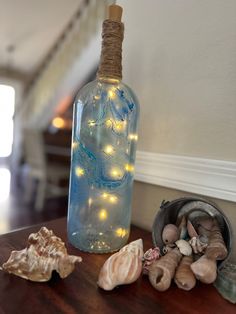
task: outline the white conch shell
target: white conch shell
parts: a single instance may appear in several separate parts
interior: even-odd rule
[[[3,270],[28,280],[42,282],[50,280],[53,270],[56,270],[62,279],[66,277],[74,270],[74,263],[82,261],[82,258],[77,256],[68,255],[65,245],[60,238],[55,236],[52,230],[48,230],[46,227],[42,227],[39,232],[30,234],[28,240],[28,247],[20,251],[12,251],[12,252],[7,262],[2,265]]]
[[[186,241],[182,239],[179,240],[175,242],[175,243],[179,249],[182,255],[189,256],[192,254],[192,249],[189,243]]]
[[[98,281],[98,286],[106,290],[111,290],[115,287],[119,285],[132,283],[137,280],[140,275],[142,271],[143,246],[142,239],[134,241],[129,244],[125,246],[118,252],[110,256],[106,261],[100,271]]]

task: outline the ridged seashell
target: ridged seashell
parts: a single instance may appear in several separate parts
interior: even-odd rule
[[[155,261],[159,259],[160,255],[160,249],[157,247],[153,248],[151,248],[147,251],[145,253],[143,257],[143,274],[148,274],[150,265]]]
[[[198,237],[193,237],[189,240],[189,244],[190,244],[192,248],[194,253],[196,254],[203,253],[206,249],[208,244],[206,243],[201,242],[200,238]]]
[[[42,227],[39,232],[30,234],[28,238],[29,246],[21,251],[12,251],[11,255],[7,262],[2,265],[3,270],[28,280],[42,282],[50,280],[53,271],[56,270],[59,274],[61,278],[67,277],[74,269],[76,262],[81,262],[83,258],[76,256],[68,255],[64,242],[60,238],[55,236],[52,230],[48,230],[46,227]]]
[[[118,285],[129,284],[137,280],[140,275],[142,271],[143,246],[142,239],[134,241],[124,247],[118,252],[110,256],[106,261],[102,267],[99,274],[98,282],[98,286],[105,290],[111,290]]]
[[[164,228],[162,232],[162,239],[165,244],[171,244],[178,240],[179,236],[179,231],[176,225],[172,224],[167,224]]]
[[[182,257],[181,253],[180,252],[176,247],[158,260],[152,263],[149,269],[149,280],[153,287],[159,291],[165,291],[170,287],[172,278],[174,277],[175,271]]]
[[[208,259],[205,255],[202,255],[198,260],[191,264],[191,266],[190,266],[194,274],[197,279],[204,283],[209,284],[213,283],[216,279],[217,275],[217,265],[215,260]]]
[[[209,237],[209,243],[205,253],[208,258],[217,260],[221,260],[225,259],[228,253],[228,252],[223,239],[220,228],[216,219],[214,219],[213,224]]]
[[[179,240],[175,242],[175,243],[179,249],[182,255],[189,256],[192,254],[192,249],[189,243],[186,241],[182,239]]]
[[[191,254],[190,256],[183,256],[183,257],[176,271],[175,275],[174,280],[177,286],[182,289],[188,291],[192,289],[196,284],[196,279],[190,267],[190,266],[193,262],[193,258]]]

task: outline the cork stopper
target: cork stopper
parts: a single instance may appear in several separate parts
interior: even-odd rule
[[[112,4],[114,5],[110,5],[108,9],[108,19],[113,20],[111,21],[121,22],[122,13],[123,11],[122,7],[121,7],[118,5]]]
[[[122,58],[122,45],[124,30],[124,26],[121,22],[123,8],[117,5],[111,5],[108,9],[108,18],[103,22],[102,41],[102,48],[99,68],[97,74],[98,78],[103,78],[122,79],[122,64],[121,66]]]

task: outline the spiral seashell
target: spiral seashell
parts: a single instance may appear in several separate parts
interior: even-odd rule
[[[176,271],[175,275],[174,280],[177,286],[181,289],[188,291],[192,289],[196,284],[196,279],[190,267],[190,266],[193,262],[193,258],[191,254],[190,256],[183,256],[183,257]]]
[[[176,225],[172,224],[167,224],[164,228],[162,232],[162,239],[165,244],[171,244],[178,240],[179,236],[179,231]]]
[[[182,257],[182,256],[178,248],[175,248],[162,257],[158,260],[152,263],[149,269],[149,280],[153,287],[159,291],[165,291],[170,287],[172,278],[174,277],[175,271]]]
[[[190,256],[192,253],[192,249],[190,245],[187,241],[181,239],[181,240],[176,241],[175,243],[179,249],[181,253],[182,254],[188,256]]]
[[[61,278],[67,277],[74,269],[76,262],[81,262],[83,258],[76,256],[68,255],[65,245],[60,238],[55,236],[52,230],[48,230],[46,227],[42,227],[37,233],[30,234],[28,240],[29,246],[21,251],[12,251],[11,255],[7,262],[2,265],[2,269],[17,276],[33,281],[42,282],[50,280],[53,271],[56,270],[59,274]]]
[[[209,284],[213,283],[216,279],[217,275],[217,265],[215,260],[210,259],[205,256],[207,255],[202,255],[198,260],[191,264],[191,266],[190,266],[194,274],[197,279],[204,283]]]
[[[146,251],[143,257],[143,274],[148,274],[150,265],[155,261],[159,259],[160,257],[160,249],[157,247],[153,248],[155,249],[150,248],[148,251]]]
[[[198,237],[193,237],[189,240],[189,244],[190,244],[192,248],[194,253],[196,254],[203,253],[206,249],[208,245],[207,243],[201,242],[200,238]]]
[[[137,280],[142,272],[143,245],[142,239],[134,241],[124,247],[118,252],[110,256],[106,261],[102,267],[99,274],[98,282],[98,286],[105,290],[111,290],[118,285],[129,284]]]

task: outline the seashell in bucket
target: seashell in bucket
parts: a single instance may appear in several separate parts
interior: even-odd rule
[[[171,244],[178,240],[179,236],[179,230],[177,226],[173,224],[168,224],[163,228],[162,235],[162,239],[165,244]]]
[[[202,240],[198,237],[192,237],[189,241],[190,246],[191,244],[192,249],[195,254],[200,254],[204,253],[204,252],[206,249],[208,244],[201,241]]]
[[[216,279],[217,275],[217,265],[215,260],[212,260],[203,255],[198,260],[191,264],[191,269],[198,280],[199,280],[204,283],[209,284],[213,283]]]
[[[153,287],[159,291],[165,291],[170,287],[172,278],[174,277],[175,271],[182,257],[182,256],[178,248],[175,248],[162,257],[156,261],[152,263],[149,269],[149,280]]]
[[[196,284],[196,279],[190,267],[193,262],[193,256],[191,255],[189,256],[184,256],[181,261],[176,271],[175,275],[174,280],[177,286],[181,289],[188,291],[192,289]]]
[[[179,249],[182,255],[189,256],[192,254],[192,249],[190,245],[187,241],[181,239],[175,242],[175,243]]]

